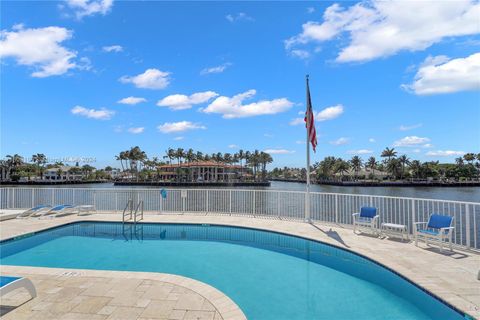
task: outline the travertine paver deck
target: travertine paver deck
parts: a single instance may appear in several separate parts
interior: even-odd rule
[[[33,281],[39,295],[34,299],[25,303],[29,298],[29,294],[24,290],[17,290],[1,298],[1,305],[2,319],[8,320],[37,319],[106,319],[110,320],[131,319],[156,319],[187,320],[191,319],[218,320],[223,319],[219,311],[210,301],[200,294],[185,287],[168,282],[153,279],[156,275],[142,274],[125,277],[125,273],[84,270],[74,270],[64,271],[60,269],[47,270],[43,268],[5,267],[9,274],[27,277]]]
[[[339,226],[317,224],[313,225],[300,222],[255,218],[220,215],[150,215],[146,214],[144,220],[151,222],[182,222],[218,224],[258,228],[297,235],[335,245],[364,255],[394,270],[423,287],[457,308],[475,317],[480,319],[480,282],[477,278],[477,274],[480,268],[480,257],[478,253],[458,251],[451,253],[446,249],[442,255],[436,247],[429,248],[423,244],[416,248],[412,243],[407,243],[386,239],[381,239],[365,235],[354,235],[351,229]],[[121,220],[120,214],[99,214],[90,216],[82,217],[73,216],[55,219],[37,220],[12,220],[0,222],[1,234],[2,239],[74,221],[86,220],[117,221]]]

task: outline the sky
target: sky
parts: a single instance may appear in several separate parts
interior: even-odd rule
[[[274,2],[182,2],[90,0],[69,0],[64,2],[46,1],[2,1],[0,17],[0,105],[0,157],[16,153],[29,158],[32,154],[43,153],[51,160],[82,161],[98,167],[109,165],[119,167],[114,158],[119,152],[138,145],[151,157],[163,157],[167,148],[191,148],[207,153],[258,149],[272,154],[274,162],[271,166],[305,166],[306,132],[303,120],[306,98],[305,75],[309,73],[311,95],[316,124],[318,145],[311,162],[318,161],[330,155],[347,159],[359,154],[363,159],[379,155],[385,147],[395,148],[397,152],[419,160],[449,162],[467,152],[480,153],[480,1],[448,1]]]

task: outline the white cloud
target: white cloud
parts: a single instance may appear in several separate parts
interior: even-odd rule
[[[428,57],[420,67],[414,78],[413,83],[401,85],[401,87],[418,95],[424,95],[450,93],[462,91],[476,90],[480,90],[480,53],[476,53],[464,58],[450,59],[444,56]]]
[[[108,52],[119,52],[123,51],[123,47],[119,45],[112,45],[110,46],[104,46],[102,49],[103,51]]]
[[[143,133],[145,128],[143,127],[132,127],[128,129],[128,133],[129,132],[133,134],[138,134]]]
[[[333,141],[330,141],[330,144],[335,145],[344,145],[348,143],[349,143],[349,139],[345,137],[341,137]]]
[[[164,124],[157,127],[160,132],[165,133],[174,133],[185,132],[185,131],[201,129],[206,129],[206,127],[202,125],[193,123],[189,121],[179,121],[181,122],[164,123]]]
[[[201,92],[195,93],[189,96],[184,95],[182,94],[178,94],[170,95],[162,99],[157,102],[157,106],[167,107],[173,110],[177,110],[190,109],[194,105],[204,103],[212,99],[213,98],[218,96],[217,92],[210,91]]]
[[[233,149],[237,149],[240,147],[238,145],[234,144],[230,144],[229,146],[228,144],[228,148]]]
[[[75,106],[75,107],[71,109],[71,113],[75,115],[83,116],[88,118],[100,120],[109,120],[115,113],[115,111],[109,110],[104,108],[98,109],[88,109],[84,107],[80,106]]]
[[[285,44],[287,51],[298,45],[304,45],[311,42],[317,43],[335,39],[344,34],[348,34],[349,44],[342,48],[336,59],[338,62],[365,61],[393,55],[401,51],[413,51],[424,50],[448,37],[471,35],[480,33],[480,25],[477,20],[480,15],[480,3],[476,0],[440,1],[409,1],[395,0],[391,1],[371,0],[365,0],[346,8],[339,4],[334,4],[327,8],[323,15],[323,22],[309,21],[302,26],[303,31],[299,34],[286,40]]]
[[[67,72],[71,69],[79,67],[74,60],[78,54],[74,51],[59,45],[72,37],[72,31],[61,27],[56,27],[52,26],[43,28],[34,28],[24,29],[23,25],[15,25],[12,31],[0,30],[0,58],[5,58],[10,57],[14,58],[19,65],[24,65],[33,67],[36,71],[31,74],[31,76],[40,78],[63,74]]]
[[[411,136],[407,136],[403,138],[394,142],[393,146],[396,147],[416,147],[420,146],[427,147],[431,147],[431,144],[427,143],[431,140],[430,139],[426,137]]]
[[[231,67],[231,63],[225,63],[223,64],[218,66],[206,68],[202,70],[201,70],[200,74],[203,75],[209,74],[220,73],[224,72],[230,65]]]
[[[244,100],[253,98],[257,91],[252,89],[240,94],[238,94],[232,97],[221,96],[217,98],[205,108],[200,111],[206,113],[218,113],[223,115],[223,118],[229,119],[234,118],[239,118],[274,114],[286,111],[292,107],[294,104],[285,98],[281,98],[272,100],[262,100],[248,104],[243,104]]]
[[[325,121],[334,119],[338,117],[344,112],[344,108],[343,105],[339,104],[334,106],[328,107],[322,110],[315,115],[314,118],[315,121]],[[304,118],[296,118],[291,120],[289,124],[292,125],[296,125],[303,124],[304,122]],[[304,114],[304,112],[299,112],[299,114]]]
[[[457,156],[462,156],[466,153],[462,151],[444,150],[438,150],[436,151],[430,151],[425,154],[428,156],[438,156],[442,157]]]
[[[296,144],[301,144],[299,145],[306,144],[306,142],[302,140],[298,140],[297,139]]]
[[[145,102],[148,101],[144,98],[140,97],[135,97],[131,96],[122,99],[117,102],[121,104],[135,105],[139,103]]]
[[[295,151],[283,149],[267,149],[263,152],[270,154],[291,154],[295,153]]]
[[[293,126],[298,125],[305,123],[303,118],[295,118],[293,119],[288,123]]]
[[[314,119],[317,121],[323,121],[330,120],[334,119],[338,117],[344,112],[344,108],[343,105],[339,104],[339,105],[328,107],[324,109],[317,114]]]
[[[369,140],[367,140],[371,143],[375,143],[377,141],[373,138],[369,138]]]
[[[77,19],[81,19],[86,16],[94,15],[98,13],[105,15],[110,11],[113,4],[113,0],[67,0],[66,3],[75,13]]]
[[[399,128],[400,131],[406,131],[418,128],[423,126],[423,124],[421,123],[417,123],[419,124],[409,125],[411,126],[401,125]]]
[[[311,55],[309,51],[301,49],[294,49],[290,51],[289,50],[289,54],[294,57],[301,59],[307,59],[311,57]]]
[[[254,19],[243,12],[240,12],[236,14],[229,14],[224,17],[230,22],[243,21],[253,21]]]
[[[307,9],[307,13],[309,13],[310,14],[315,12],[315,8],[313,7],[308,7]]]
[[[179,136],[177,137],[176,137],[172,140],[179,141],[184,140],[184,137],[183,136]]]
[[[366,149],[360,149],[358,150],[351,150],[347,151],[347,154],[364,155],[367,154],[372,154],[373,152],[372,150]]]
[[[125,83],[133,83],[137,88],[154,89],[164,89],[169,85],[170,81],[170,73],[161,71],[157,69],[151,68],[153,69],[147,69],[144,73],[134,76],[124,76],[119,79],[120,82]]]

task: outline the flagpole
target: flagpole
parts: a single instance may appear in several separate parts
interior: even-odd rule
[[[307,127],[306,142],[306,188],[305,209],[305,222],[311,223],[310,214],[310,142],[309,131]],[[309,75],[306,75],[306,79],[307,99],[307,104],[308,106],[309,82]]]

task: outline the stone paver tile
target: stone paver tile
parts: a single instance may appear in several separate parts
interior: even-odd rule
[[[144,299],[140,297],[142,297],[142,292],[131,291],[127,291],[118,294],[114,297],[113,298],[108,304],[113,306],[117,306],[132,307],[136,306],[138,300]]]
[[[207,300],[205,299],[203,304],[201,308],[201,310],[206,311],[216,311],[215,307]]]
[[[179,298],[176,302],[175,309],[194,310],[202,310],[202,306],[205,300],[201,295],[194,293],[192,294],[185,294],[179,297]]]
[[[104,315],[103,315],[79,313],[67,313],[56,319],[61,320],[104,320],[108,317]],[[38,319],[40,320],[42,318]]]
[[[223,320],[223,319],[218,311],[216,312],[215,313],[214,320]]]
[[[79,295],[85,289],[70,287],[64,287],[64,288],[56,293],[47,295],[48,296],[42,297],[43,302],[44,301],[59,302],[66,302],[70,301]]]
[[[187,311],[185,315],[184,320],[213,320],[215,315],[215,312],[211,311],[198,311],[194,310],[196,311]]]
[[[113,313],[108,316],[107,320],[133,320],[137,319],[144,310],[143,308],[122,307],[117,307],[113,312]]]
[[[109,315],[113,313],[113,311],[118,307],[112,306],[107,305],[105,306],[97,312],[97,314],[104,315]]]
[[[152,300],[142,313],[141,316],[142,318],[146,318],[163,319],[167,318],[174,308],[176,302],[174,301],[164,301]]]
[[[99,311],[112,299],[108,297],[88,297],[85,299],[72,310],[72,312],[77,313],[82,313],[95,314],[99,312]]]
[[[152,300],[146,299],[138,299],[136,302],[135,307],[145,308],[151,301]]]
[[[105,296],[108,291],[110,291],[113,286],[113,284],[107,283],[97,283],[87,288],[84,292],[83,290],[82,295],[93,296]]]
[[[168,317],[169,320],[180,320],[184,319],[185,313],[186,315],[186,310],[172,310]]]
[[[143,294],[142,298],[144,299],[159,300],[163,300],[167,298],[170,293],[173,289],[173,286],[169,285],[153,285]]]

